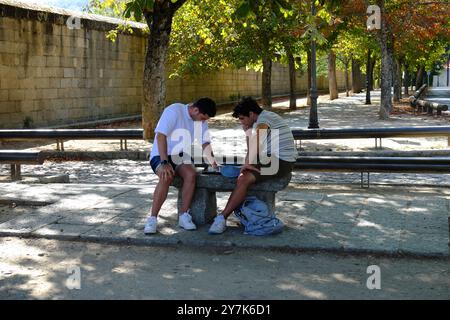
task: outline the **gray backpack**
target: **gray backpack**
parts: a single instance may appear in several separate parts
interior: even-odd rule
[[[234,212],[245,229],[244,234],[260,236],[280,233],[285,225],[276,217],[274,213],[270,211],[266,203],[253,196],[248,196],[241,205]]]

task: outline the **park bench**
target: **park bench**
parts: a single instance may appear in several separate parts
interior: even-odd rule
[[[236,178],[228,178],[219,174],[209,173],[198,173],[196,181],[195,192],[191,206],[191,213],[194,222],[198,225],[203,225],[212,222],[217,213],[217,207],[216,192],[229,192],[235,189],[236,183]],[[271,210],[275,210],[275,196],[277,192],[286,188],[290,181],[291,175],[284,178],[277,178],[252,185],[248,191],[248,195],[253,195],[266,202],[268,206]],[[177,201],[179,211],[182,203],[182,194],[181,190],[182,184],[182,179],[177,175],[171,184],[178,189],[178,199]]]
[[[417,99],[419,99],[426,94],[428,87],[428,85],[427,84],[423,84],[415,93],[412,97],[412,98]]]
[[[44,160],[43,156],[42,156],[41,152],[28,151],[6,150],[0,150],[0,163],[5,164],[11,164],[11,180],[21,180],[21,165],[25,164],[30,165],[34,165],[43,164]]]
[[[302,140],[327,139],[346,139],[369,138],[375,138],[375,148],[380,148],[382,147],[382,138],[405,137],[422,137],[443,136],[448,137],[448,144],[450,147],[450,126],[425,126],[421,127],[389,127],[367,128],[345,128],[315,129],[296,129],[292,130],[293,136],[297,143],[297,147],[301,150],[301,144]],[[378,146],[378,139],[379,141],[379,147]]]
[[[391,172],[414,173],[450,173],[450,157],[368,157],[346,156],[301,156],[297,158],[294,170],[303,171],[334,171],[361,172],[361,187],[370,187],[370,172]],[[367,184],[363,183],[363,173],[367,173]]]
[[[427,84],[423,84],[417,91],[415,91],[414,95],[409,97],[409,101],[411,106],[414,110],[414,114],[416,114],[416,110],[417,104],[416,106],[416,101],[426,94],[428,86]]]
[[[430,101],[424,100],[420,97],[424,96],[427,91],[428,85],[424,84],[416,91],[414,95],[409,98],[410,104],[414,111],[414,115],[417,112],[426,112],[430,115],[433,115],[435,110],[438,117],[443,114],[441,113],[448,110],[448,106],[443,104],[435,103]]]
[[[294,171],[308,172],[313,171],[342,172],[361,172],[361,187],[366,188],[370,187],[370,172],[377,172],[425,173],[450,173],[450,157],[388,157],[372,156],[368,157],[354,156],[299,156],[295,162]],[[234,190],[236,183],[236,179],[228,178],[215,174],[209,174],[201,173],[197,175],[195,192],[191,208],[191,212],[195,223],[201,225],[211,222],[217,212],[217,207],[216,192],[228,192]],[[285,179],[274,179],[270,181],[253,185],[249,190],[249,195],[254,195],[267,203],[272,210],[275,210],[275,198],[276,192],[280,191],[287,187],[291,179],[291,176]],[[178,209],[180,209],[182,202],[181,195],[182,179],[176,175],[172,185],[178,189]],[[238,163],[238,157],[234,157],[234,164]],[[367,182],[364,181],[364,173],[367,173]]]
[[[143,139],[143,129],[4,129],[0,131],[0,140],[21,140],[42,139],[49,139],[56,140],[58,151],[64,151],[64,140],[93,140],[116,139],[120,140],[120,146],[121,150],[127,150],[127,140],[133,139],[138,140]]]
[[[436,116],[441,116],[443,111],[447,111],[449,106],[442,104],[439,103],[423,100],[416,99],[414,103],[415,108],[414,110],[418,109],[416,110],[419,112],[426,112],[430,115],[434,115],[436,111]]]
[[[448,110],[448,106],[446,105],[422,99],[421,97],[426,93],[428,86],[425,84],[417,90],[414,95],[409,98],[410,105],[414,110],[414,114],[418,113],[427,112],[427,114],[432,115],[436,114],[437,116],[441,116],[444,112]]]

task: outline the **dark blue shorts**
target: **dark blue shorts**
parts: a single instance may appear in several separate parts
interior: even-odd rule
[[[187,154],[183,155],[183,153],[178,154],[178,158],[183,158],[183,162],[178,164],[175,163],[170,155],[168,157],[168,161],[174,170],[175,172],[177,168],[177,167],[183,164],[186,164],[193,163],[193,161],[192,157]],[[154,173],[156,173],[157,170],[161,163],[161,159],[160,156],[154,156],[154,157],[150,159],[150,164]]]
[[[150,159],[150,164],[153,171],[156,175],[156,172],[161,163],[161,159],[160,156],[154,156],[154,157]],[[175,170],[177,166],[172,160],[170,155],[168,158],[168,160],[170,164],[174,170]]]

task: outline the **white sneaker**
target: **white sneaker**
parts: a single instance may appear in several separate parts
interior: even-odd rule
[[[209,230],[209,234],[219,234],[223,233],[226,229],[226,220],[222,214],[220,214],[215,217],[214,221],[211,226]]]
[[[147,234],[152,234],[156,233],[157,229],[157,218],[153,216],[152,216],[148,218],[146,224],[144,228],[144,233]]]
[[[187,230],[194,230],[196,229],[196,225],[192,222],[192,218],[190,214],[187,212],[185,212],[179,216],[179,226],[184,229]]]

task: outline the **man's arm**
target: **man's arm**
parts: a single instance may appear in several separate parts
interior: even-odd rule
[[[257,164],[258,156],[258,155],[263,149],[263,143],[267,135],[270,128],[267,124],[262,123],[257,126],[255,131],[257,131],[249,138],[248,155],[248,164]]]
[[[267,133],[270,128],[267,124],[259,124],[256,129],[255,134],[251,134],[248,130],[246,131],[247,149],[247,153],[245,161],[245,165],[241,169],[241,173],[247,170],[255,171],[260,172],[260,170],[253,165],[258,164],[258,154],[261,149],[262,151],[262,144],[264,140],[264,136],[267,136]]]
[[[252,135],[252,131],[251,127],[242,126],[246,136],[246,142],[247,150],[245,158],[245,165],[249,164],[249,150],[250,140]]]
[[[158,146],[158,149],[161,161],[168,160],[167,136],[163,134],[158,132],[156,138],[156,142]],[[175,173],[171,165],[170,164],[168,165],[164,165],[161,169],[161,174],[163,179],[170,177],[172,177]]]
[[[217,168],[218,165],[213,154],[212,148],[210,142],[205,142],[202,146],[203,151],[204,155],[206,152],[206,156],[208,161],[213,168]]]
[[[157,141],[158,149],[161,160],[168,160],[168,153],[167,140],[167,136],[163,134],[158,132],[157,135]]]

